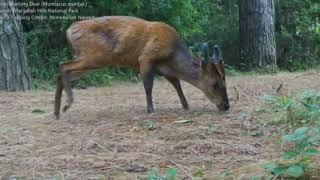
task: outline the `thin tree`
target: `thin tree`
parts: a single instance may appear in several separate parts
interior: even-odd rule
[[[0,10],[1,8],[0,15],[0,90],[18,91],[19,90],[27,90],[31,88],[31,75],[27,63],[27,59],[24,40],[23,40],[21,23],[15,12],[15,8],[12,0],[7,0],[5,1],[1,1]]]
[[[268,67],[274,69],[277,63],[276,56],[275,28],[275,11],[274,0],[240,0],[240,8],[239,6],[240,14],[240,54],[243,59],[247,64],[249,69],[254,69],[262,67]]]

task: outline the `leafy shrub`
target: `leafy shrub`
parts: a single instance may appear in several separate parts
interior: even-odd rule
[[[277,13],[276,22],[278,61],[280,67],[293,71],[301,69],[306,69],[315,65],[320,62],[319,56],[320,40],[320,35],[319,31],[320,25],[319,21],[320,5],[319,1],[313,0],[277,0]]]
[[[290,132],[282,136],[282,141],[287,148],[282,154],[281,161],[264,164],[264,168],[270,173],[278,177],[295,178],[305,178],[312,175],[320,171],[317,161],[320,160],[315,158],[315,157],[320,155],[320,151],[318,150],[320,143],[320,95],[318,92],[310,91],[306,91],[297,95],[279,97],[277,96],[267,96],[263,98],[271,108],[275,115],[281,117],[275,122],[285,124],[286,130]]]
[[[306,91],[300,94],[288,96],[264,96],[263,98],[266,103],[271,109],[277,119],[273,119],[271,123],[278,123],[285,124],[287,128],[291,128],[298,127],[305,125],[314,124],[320,121],[320,95],[318,92],[310,91]]]
[[[320,126],[315,127],[301,127],[297,129],[291,134],[284,135],[282,138],[282,141],[287,144],[289,143],[293,143],[294,147],[287,150],[282,154],[282,161],[274,163],[268,163],[264,164],[264,168],[269,172],[276,176],[287,177],[292,177],[296,178],[308,176],[313,170],[320,171],[320,169],[318,166],[312,167],[311,163],[314,159],[314,157],[320,155],[320,150],[316,149],[319,145],[320,139]]]

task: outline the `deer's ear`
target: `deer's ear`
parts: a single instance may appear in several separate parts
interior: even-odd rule
[[[218,75],[224,80],[225,80],[225,75],[224,62],[225,61],[221,60],[217,63],[212,63],[214,67],[213,68],[214,71],[217,72]]]
[[[213,48],[213,55],[217,56],[215,57],[220,57],[220,53],[221,51],[218,45],[215,45]]]

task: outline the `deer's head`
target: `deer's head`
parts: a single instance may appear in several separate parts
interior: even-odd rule
[[[203,59],[201,63],[200,82],[200,86],[205,95],[214,103],[215,103],[219,110],[226,111],[230,108],[226,86],[226,84],[224,66],[224,62],[222,57],[220,48],[216,45],[213,48],[211,52],[210,51],[207,43],[203,43],[202,46]]]

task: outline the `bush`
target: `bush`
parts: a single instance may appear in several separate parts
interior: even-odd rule
[[[284,124],[286,129],[287,133],[282,136],[282,142],[287,149],[282,153],[281,160],[264,164],[264,168],[275,177],[290,178],[306,178],[318,175],[317,174],[320,170],[318,165],[320,152],[318,149],[320,144],[320,94],[312,91],[307,91],[296,95],[280,97],[273,96],[263,97],[276,116],[281,118],[276,120],[277,124]]]
[[[308,124],[313,124],[320,123],[320,94],[316,92],[312,91],[306,91],[297,95],[285,96],[267,96],[263,97],[263,98],[267,104],[271,108],[272,112],[276,118],[271,121],[273,123],[285,124],[287,129],[298,127]]]
[[[278,0],[277,7],[277,15],[276,22],[278,61],[279,66],[292,71],[309,68],[319,63],[320,51],[319,52],[320,46],[320,22],[319,24],[320,3],[315,0]]]

